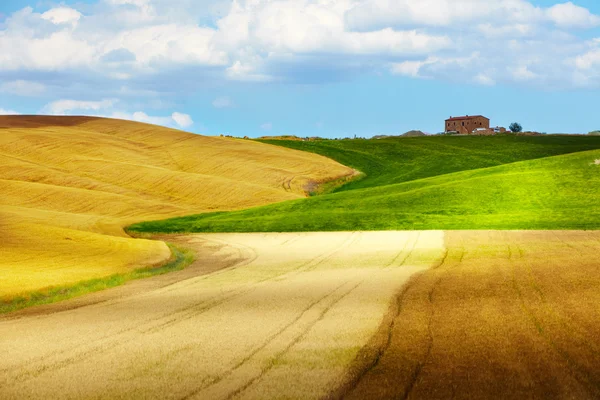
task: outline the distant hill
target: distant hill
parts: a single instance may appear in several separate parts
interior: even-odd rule
[[[426,134],[421,131],[417,130],[412,130],[400,135],[403,137],[418,137],[427,136]]]
[[[291,140],[300,141],[305,139],[294,135],[282,135],[280,136],[263,136],[258,138],[258,139],[265,140]]]
[[[372,139],[374,139],[378,140],[391,138],[404,137],[418,137],[427,136],[426,134],[421,131],[416,130],[412,130],[400,135],[377,135],[372,137]]]
[[[165,218],[202,212],[233,210],[304,197],[306,185],[351,174],[352,170],[322,156],[251,141],[202,136],[157,126],[121,120],[81,117],[0,116],[0,298],[56,284],[65,284],[126,271],[162,262],[171,255],[166,245],[157,241],[135,240],[124,234],[122,227],[133,222]]]

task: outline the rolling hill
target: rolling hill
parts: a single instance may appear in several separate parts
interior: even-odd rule
[[[451,137],[399,139],[389,147],[385,141],[334,141],[315,144],[307,142],[285,142],[286,146],[313,150],[365,172],[366,177],[341,187],[336,193],[229,213],[212,213],[133,225],[130,230],[149,232],[224,232],[285,231],[407,230],[450,229],[598,229],[600,225],[600,210],[596,207],[600,202],[600,166],[594,163],[600,157],[600,146],[600,140],[582,137],[505,137]]]
[[[58,284],[62,285],[118,273],[165,262],[172,254],[163,242],[132,239],[123,232],[122,226],[136,222],[211,211],[234,210],[304,197],[307,191],[318,183],[351,175],[354,171],[322,156],[245,140],[202,136],[147,124],[99,118],[71,117],[0,116],[0,238],[0,299]]]
[[[466,170],[496,166],[521,161],[596,149],[600,148],[600,139],[591,137],[573,136],[505,136],[481,136],[459,137],[445,136],[393,138],[374,140],[333,140],[311,141],[278,141],[260,140],[262,142],[315,153],[328,157],[363,172],[363,179],[355,180],[333,191],[344,191],[399,183]]]

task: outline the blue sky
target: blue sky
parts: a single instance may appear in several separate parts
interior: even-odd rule
[[[29,1],[4,0],[0,4],[0,113],[76,115],[97,115],[150,122],[210,135],[223,134],[256,136],[287,134],[333,137],[397,134],[416,128],[432,134],[442,130],[445,117],[479,113],[490,117],[492,124],[506,126],[515,120],[531,131],[577,133],[600,129],[597,106],[600,102],[600,3],[596,0],[561,1],[541,0],[145,0]]]

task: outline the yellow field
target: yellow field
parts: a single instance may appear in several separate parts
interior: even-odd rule
[[[163,262],[171,254],[164,243],[130,239],[124,233],[121,227],[135,222],[212,211],[239,209],[302,197],[308,185],[352,174],[352,170],[324,157],[249,141],[201,136],[161,127],[127,121],[80,117],[16,117],[0,116],[0,273],[0,298],[8,298],[17,294],[59,284],[66,284]]]
[[[340,384],[348,367],[377,330],[393,296],[412,275],[438,263],[445,253],[443,232],[427,232],[359,232],[239,234],[205,234],[169,239],[183,246],[195,248],[199,255],[196,262],[184,270],[135,282],[129,285],[97,293],[105,301],[71,307],[72,300],[52,305],[42,312],[32,309],[0,318],[0,399],[26,398],[105,399],[271,399],[275,398],[318,399]]]
[[[0,316],[0,399],[46,398],[251,399],[287,398],[292,399],[344,398],[353,399],[444,399],[533,398],[596,399],[600,397],[600,307],[600,232],[431,231],[393,232],[361,232],[236,234],[203,234],[173,237],[168,240],[197,250],[199,258],[184,270],[135,282],[86,297]]]

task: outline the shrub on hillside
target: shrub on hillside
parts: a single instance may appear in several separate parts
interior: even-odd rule
[[[600,130],[596,130],[596,131],[589,132],[589,135],[600,136]]]

